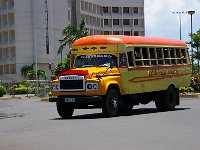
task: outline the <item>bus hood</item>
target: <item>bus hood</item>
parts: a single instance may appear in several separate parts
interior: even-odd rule
[[[107,76],[116,75],[120,75],[120,73],[118,69],[116,68],[111,68],[113,69],[106,67],[87,67],[85,68],[78,68],[72,69],[65,71],[61,71],[56,73],[56,76],[60,76],[73,75],[85,76],[85,78],[96,78],[98,75],[98,77]]]

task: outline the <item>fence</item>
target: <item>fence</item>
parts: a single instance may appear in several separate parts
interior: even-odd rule
[[[23,90],[25,90],[25,93],[23,91],[23,94],[28,94],[26,95],[29,96],[30,94],[34,94],[38,96],[43,96],[47,95],[47,94],[50,90],[50,81],[48,80],[24,80],[22,81],[0,80],[1,85],[5,86],[7,90],[7,93],[11,95],[17,94],[15,92],[15,88],[14,84],[15,86],[16,84],[16,88],[20,88],[18,86],[23,83],[24,87],[23,85]],[[14,86],[14,88],[12,88],[13,86]],[[27,89],[24,89],[25,88]]]

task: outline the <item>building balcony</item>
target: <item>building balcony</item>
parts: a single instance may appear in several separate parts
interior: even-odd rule
[[[5,30],[3,31],[8,30],[8,24],[4,24],[1,26],[1,30]]]
[[[123,25],[123,29],[126,30],[132,30],[133,26],[132,28],[132,25]]]
[[[10,29],[14,29],[15,27],[15,23],[11,23],[7,25],[9,26],[6,28]]]
[[[114,30],[121,31],[122,31],[122,25],[113,25],[113,32]]]
[[[144,26],[140,25],[136,25],[138,26],[134,26],[134,31],[144,31]]]
[[[7,11],[7,7],[6,6],[2,6],[0,10],[0,13],[5,13]]]
[[[4,48],[8,47],[8,41],[3,41],[2,46],[0,47]]]
[[[122,19],[122,14],[118,13],[113,13],[112,15],[112,19]]]
[[[0,57],[0,65],[4,64],[3,63],[3,57]]]
[[[10,64],[16,64],[16,56],[14,55],[12,56],[10,56]]]
[[[133,15],[129,13],[123,13],[123,19],[132,19],[133,17]]]

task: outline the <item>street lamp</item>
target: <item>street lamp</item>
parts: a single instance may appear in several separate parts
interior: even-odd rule
[[[182,38],[182,29],[181,20],[181,16],[182,14],[186,14],[188,12],[182,11],[180,12],[171,12],[174,14],[178,14],[179,16],[179,24],[180,30],[179,28],[180,32],[180,41]]]
[[[192,59],[191,57],[192,61],[191,59],[192,63],[192,75],[194,72],[193,60],[194,62],[193,58],[194,59],[193,53],[193,49],[192,45],[193,41],[192,36],[193,32],[192,27],[192,15],[195,14],[195,11],[188,11],[188,13],[191,17],[191,47]]]

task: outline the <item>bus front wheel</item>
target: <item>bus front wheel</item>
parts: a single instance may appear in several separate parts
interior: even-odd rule
[[[64,119],[70,119],[72,116],[74,111],[74,107],[69,104],[62,102],[57,102],[57,110],[59,115]]]
[[[159,97],[155,102],[156,106],[158,111],[171,111],[175,110],[175,108],[177,101],[177,96],[175,87],[171,86],[165,91],[161,92],[160,92],[158,97]]]
[[[102,110],[103,114],[107,117],[114,117],[118,115],[119,107],[119,95],[116,90],[115,88],[110,88],[107,92],[106,96],[103,98],[102,105]]]

